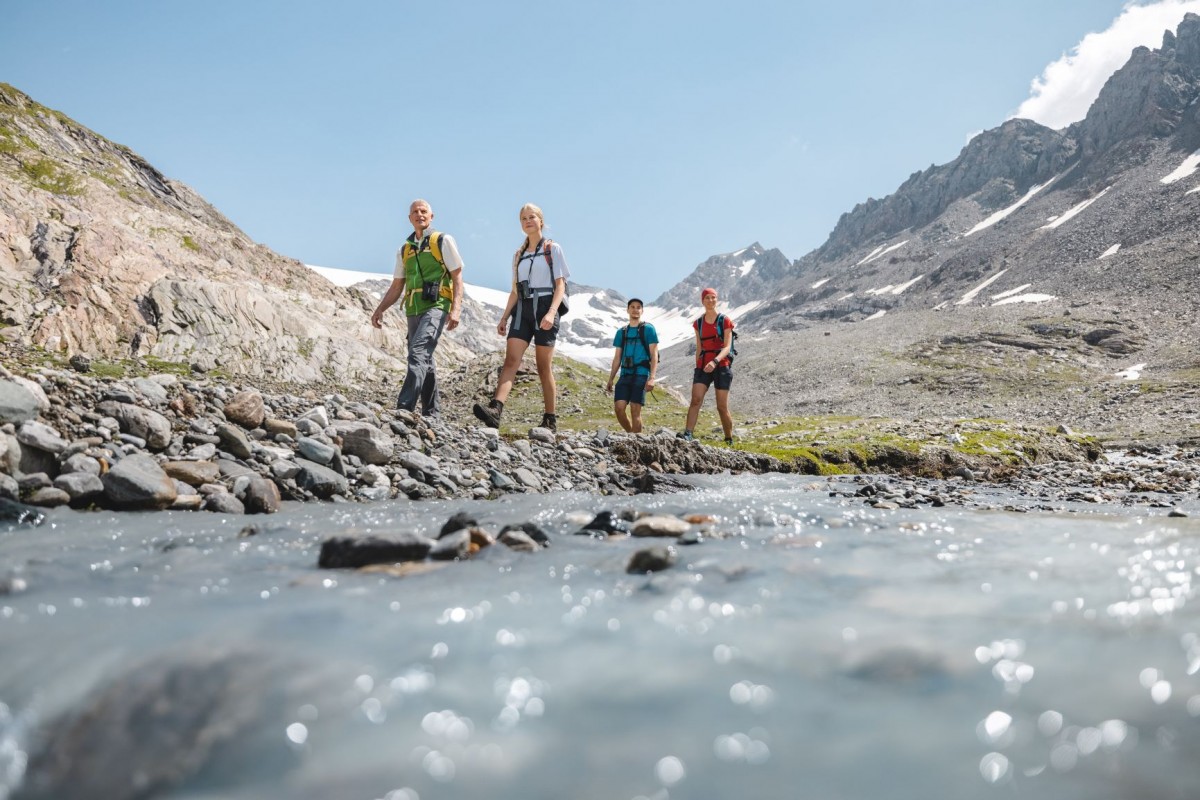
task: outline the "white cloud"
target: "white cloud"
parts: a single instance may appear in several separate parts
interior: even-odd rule
[[[1089,33],[1073,49],[1051,64],[1032,83],[1030,97],[1022,103],[1013,116],[1030,119],[1052,128],[1059,129],[1083,118],[1108,78],[1128,60],[1132,49],[1142,45],[1157,49],[1161,44],[1164,30],[1174,31],[1186,13],[1200,13],[1200,0],[1159,0],[1148,3],[1129,3],[1108,29],[1099,33]]]

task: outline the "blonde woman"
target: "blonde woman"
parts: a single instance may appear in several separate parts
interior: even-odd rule
[[[500,419],[518,369],[531,341],[535,344],[535,358],[545,409],[541,425],[553,431],[557,429],[556,412],[556,386],[552,368],[552,362],[559,325],[560,309],[564,301],[570,271],[561,247],[543,236],[544,218],[542,210],[534,204],[525,204],[519,212],[520,224],[526,238],[514,256],[512,288],[497,328],[498,335],[507,336],[505,357],[495,394],[487,407],[477,403],[473,407],[474,415],[488,427],[499,428]]]

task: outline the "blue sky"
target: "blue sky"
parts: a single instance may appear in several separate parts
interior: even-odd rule
[[[439,227],[458,238],[470,283],[506,289],[512,252],[519,243],[518,208],[527,201],[541,205],[578,281],[652,299],[709,257],[759,241],[796,259],[823,242],[841,214],[869,197],[885,197],[913,172],[954,158],[973,133],[996,126],[1021,108],[1049,119],[1085,102],[1057,93],[1126,60],[1131,45],[1113,22],[1141,16],[1153,47],[1196,1],[1164,0],[1132,7],[1123,0],[906,0],[727,2],[688,0],[365,2],[209,0],[203,4],[120,0],[0,0],[0,79],[142,155],[167,175],[190,185],[256,240],[307,263],[365,271],[390,271],[396,247],[407,233],[407,204],[415,196],[431,200]]]

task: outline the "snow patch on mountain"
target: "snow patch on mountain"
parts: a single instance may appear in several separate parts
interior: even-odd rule
[[[869,263],[880,258],[889,253],[894,251],[907,244],[909,241],[908,239],[886,248],[879,247],[864,259],[855,265],[858,266]]]
[[[1030,293],[1009,297],[990,304],[994,307],[1016,303],[1040,303],[1049,301],[1055,299],[1055,295],[1051,295],[1036,293]]]
[[[990,296],[992,300],[998,300],[1018,294],[1029,288],[1032,285],[1027,283],[1013,289]]]
[[[954,304],[957,305],[964,305],[974,300],[976,296],[986,288],[1005,274],[1008,271],[1005,269],[992,276],[976,287],[968,292]]]
[[[1043,226],[1039,229],[1054,229],[1059,227],[1080,213],[1105,195],[1112,187],[1108,187],[1094,197],[1081,202],[1069,210],[1046,225]]]
[[[1200,149],[1190,155],[1173,171],[1159,181],[1164,184],[1170,184],[1190,176],[1195,173],[1200,166]]]
[[[320,274],[336,286],[347,287],[366,281],[383,280],[391,280],[393,276],[389,273],[366,272],[319,266],[310,264],[306,266]]]
[[[1023,197],[1013,204],[992,214],[965,233],[964,236],[970,236],[995,224],[1007,217],[1024,205],[1041,190],[1055,181],[1051,180],[1046,183],[1033,186]]]

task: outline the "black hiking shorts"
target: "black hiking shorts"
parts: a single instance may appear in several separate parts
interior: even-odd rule
[[[556,314],[554,324],[550,330],[541,330],[540,323],[548,311],[552,300],[552,295],[543,295],[536,298],[536,303],[532,300],[519,300],[518,303],[521,307],[521,326],[516,326],[517,308],[513,310],[507,335],[509,339],[515,338],[528,342],[532,341],[536,346],[555,346],[560,322],[560,315]]]
[[[733,377],[732,366],[721,366],[716,368],[711,372],[706,372],[701,368],[695,368],[693,375],[693,384],[703,384],[706,388],[712,386],[715,382],[717,390],[727,391],[731,388]]]

